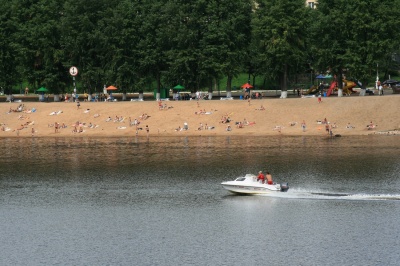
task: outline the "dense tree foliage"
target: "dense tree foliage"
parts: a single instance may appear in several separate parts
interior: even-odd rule
[[[399,5],[400,1],[396,0],[354,0],[350,1],[344,0],[324,0],[320,2],[317,10],[318,22],[314,31],[315,35],[318,58],[320,68],[325,67],[330,67],[333,73],[338,75],[340,81],[343,73],[349,78],[360,80],[364,89],[367,83],[375,73],[378,64],[382,66],[387,65],[387,58],[396,53],[399,49],[399,31],[400,21],[398,20],[400,13]]]
[[[16,31],[17,27],[15,22],[11,15],[11,7],[10,2],[6,1],[0,5],[0,71],[0,91],[4,91],[6,93],[10,93],[10,87],[20,81],[19,78],[21,77],[16,73],[18,72],[17,67],[18,64],[17,61],[20,57],[16,56],[17,53],[16,44],[13,36]]]
[[[232,79],[240,73],[246,72],[280,84],[280,88],[285,93],[293,76],[307,71],[311,66],[323,72],[328,70],[340,77],[344,74],[356,78],[364,84],[374,76],[378,64],[384,73],[391,65],[393,56],[398,53],[400,0],[320,0],[316,10],[307,8],[303,0],[238,0],[234,1],[202,0],[187,1],[181,0],[88,0],[84,1],[62,0],[0,0],[0,87],[5,90],[27,81],[34,89],[44,85],[54,93],[70,91],[72,87],[72,80],[67,71],[72,66],[78,67],[79,92],[101,92],[104,85],[115,85],[123,91],[137,91],[168,88],[181,84],[191,91],[206,88],[211,92],[222,77],[227,78],[226,90],[230,92]]]
[[[257,68],[262,71],[265,76],[279,79],[282,91],[287,91],[288,87],[287,85],[289,69],[295,69],[298,64],[305,61],[306,57],[305,46],[307,36],[305,30],[306,26],[306,8],[303,0],[261,0],[255,12],[253,23],[253,28],[254,38],[257,53],[256,57],[258,62]]]

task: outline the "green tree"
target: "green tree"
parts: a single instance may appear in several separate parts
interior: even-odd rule
[[[162,78],[166,71],[168,71],[168,58],[166,54],[171,48],[170,44],[171,36],[175,34],[175,30],[172,22],[175,16],[175,7],[172,2],[164,0],[143,0],[138,8],[137,16],[139,19],[140,24],[139,31],[139,39],[137,43],[139,67],[139,80],[138,84],[141,86],[141,90],[150,83],[149,80],[156,80],[157,99],[160,99],[160,92],[162,85]]]
[[[330,67],[334,73],[338,75],[338,80],[342,80],[342,74],[346,69],[346,73],[347,78],[353,77],[355,79],[360,81],[362,89],[360,95],[365,95],[365,90],[368,82],[374,75],[378,64],[385,62],[389,56],[398,50],[399,45],[394,40],[399,39],[399,33],[397,29],[399,28],[400,0],[371,0],[367,1],[359,0],[350,1],[342,0],[323,0],[319,2],[318,10],[320,21],[317,31],[318,40],[316,44],[320,65],[324,64]]]
[[[260,69],[267,78],[273,78],[278,77],[282,93],[281,97],[286,99],[288,86],[288,74],[291,68],[295,69],[297,65],[307,60],[305,51],[307,18],[306,8],[303,0],[262,0],[256,2],[258,3],[252,23],[253,27],[253,40],[258,48],[256,50]]]
[[[251,8],[250,1],[243,0],[237,1],[204,1],[200,0],[188,2],[186,1],[175,0],[169,2],[169,9],[171,30],[172,36],[170,37],[171,45],[171,50],[167,52],[169,59],[170,68],[167,74],[169,82],[181,83],[184,80],[185,86],[194,91],[205,85],[209,87],[210,96],[212,95],[213,87],[223,75],[228,76],[228,81],[227,88],[230,92],[232,77],[236,75],[240,72],[246,53],[246,48],[249,42],[250,30]]]
[[[135,85],[139,78],[138,71],[139,73],[138,45],[139,39],[139,29],[141,25],[141,18],[137,14],[141,7],[139,2],[127,0],[117,1],[117,6],[108,6],[109,10],[105,13],[109,14],[103,18],[99,23],[106,42],[106,48],[109,51],[103,59],[105,68],[108,70],[107,80],[116,84],[121,91],[125,93],[128,91],[140,89]]]
[[[252,12],[250,1],[246,0],[230,1],[215,1],[207,1],[206,11],[207,17],[204,29],[205,29],[204,35],[200,41],[200,47],[202,59],[200,62],[200,68],[204,69],[205,73],[214,80],[218,79],[223,75],[227,76],[227,96],[230,97],[231,87],[231,82],[233,77],[240,73],[243,68],[243,63],[246,59],[247,51],[251,35],[250,24]]]
[[[80,82],[89,93],[102,90],[104,84],[115,82],[112,77],[112,68],[106,66],[111,64],[106,60],[113,56],[116,51],[104,33],[104,28],[108,26],[105,22],[118,1],[114,0],[97,0],[77,1],[67,0],[64,4],[64,9],[61,21],[62,34],[61,41],[65,50],[64,66],[76,66],[79,70],[78,78]]]
[[[12,86],[18,81],[21,81],[21,76],[19,75],[17,70],[19,57],[17,53],[16,45],[14,41],[14,34],[17,30],[17,26],[12,16],[12,7],[11,2],[7,1],[2,1],[0,8],[0,72],[0,91],[4,92],[7,94],[11,94],[12,90],[11,91]]]
[[[14,0],[12,3],[12,16],[18,28],[14,34],[14,41],[16,45],[20,70],[25,79],[36,88],[39,86],[45,86],[54,92],[58,92],[61,87],[65,86],[66,76],[66,71],[62,64],[63,56],[63,50],[60,43],[60,26],[59,19],[62,14],[62,5],[60,0],[24,0],[20,1]]]

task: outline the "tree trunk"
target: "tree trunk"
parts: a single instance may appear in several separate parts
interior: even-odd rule
[[[337,80],[338,88],[338,97],[343,97],[343,81],[342,70],[340,70],[338,74]]]
[[[286,92],[288,91],[283,91],[282,89],[280,98],[287,98],[288,93]]]
[[[208,99],[211,100],[212,99],[213,89],[213,80],[211,80],[210,85],[208,92]]]
[[[232,96],[231,90],[232,82],[232,76],[230,75],[228,75],[227,80],[226,95],[227,98],[231,98]]]
[[[281,87],[281,94],[280,98],[287,98],[287,64],[284,64],[283,71],[282,76],[281,74],[281,79],[280,83]]]
[[[364,84],[367,84],[360,81],[357,82],[361,89],[360,92],[359,96],[365,96],[366,94],[366,85]]]
[[[157,86],[156,99],[158,102],[161,98],[160,97],[161,92],[160,94],[161,90],[161,76],[159,72],[157,72],[157,78],[156,76],[157,82]]]

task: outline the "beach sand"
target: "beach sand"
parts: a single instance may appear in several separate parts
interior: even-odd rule
[[[149,136],[202,136],[206,135],[223,136],[236,135],[251,136],[274,135],[300,136],[329,135],[325,130],[325,125],[320,123],[326,118],[329,124],[336,125],[332,130],[334,135],[341,135],[398,134],[400,129],[400,95],[379,96],[325,97],[320,104],[316,98],[290,98],[286,99],[268,98],[248,101],[240,100],[163,101],[167,108],[160,110],[158,102],[154,101],[130,102],[80,102],[80,109],[74,102],[56,102],[46,103],[40,102],[0,103],[0,122],[1,126],[0,137],[50,137],[59,136],[66,137],[70,136],[123,137],[136,135],[136,127],[129,124],[136,118],[140,123],[137,132],[138,136],[147,136],[145,128],[148,124]],[[232,131],[226,131],[228,124],[219,122],[223,116],[229,116]],[[20,104],[24,105],[25,111],[21,112],[9,111],[17,108]],[[242,128],[237,128],[236,123],[245,121],[250,122]],[[55,123],[67,126],[55,132]],[[184,123],[188,124],[188,130],[176,131],[178,127],[184,128]],[[377,127],[371,130],[366,127],[372,122]],[[301,124],[304,119],[307,129],[303,132]],[[143,120],[139,117],[146,113],[148,118]],[[204,130],[198,130],[201,122]],[[349,122],[354,128],[346,128]],[[73,132],[76,123],[78,132]],[[266,110],[258,110],[262,105]],[[199,114],[201,109],[206,114]],[[109,116],[111,121],[105,122]],[[122,121],[116,121],[116,116]],[[206,125],[211,129],[205,130]],[[90,123],[94,126],[89,127]]]

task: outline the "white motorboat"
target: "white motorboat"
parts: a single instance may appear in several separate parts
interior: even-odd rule
[[[284,192],[288,191],[289,187],[288,183],[275,184],[269,185],[271,184],[264,184],[257,180],[256,176],[252,174],[247,174],[243,177],[239,177],[233,181],[228,181],[220,183],[224,188],[233,193],[242,194],[264,194],[276,192]]]

